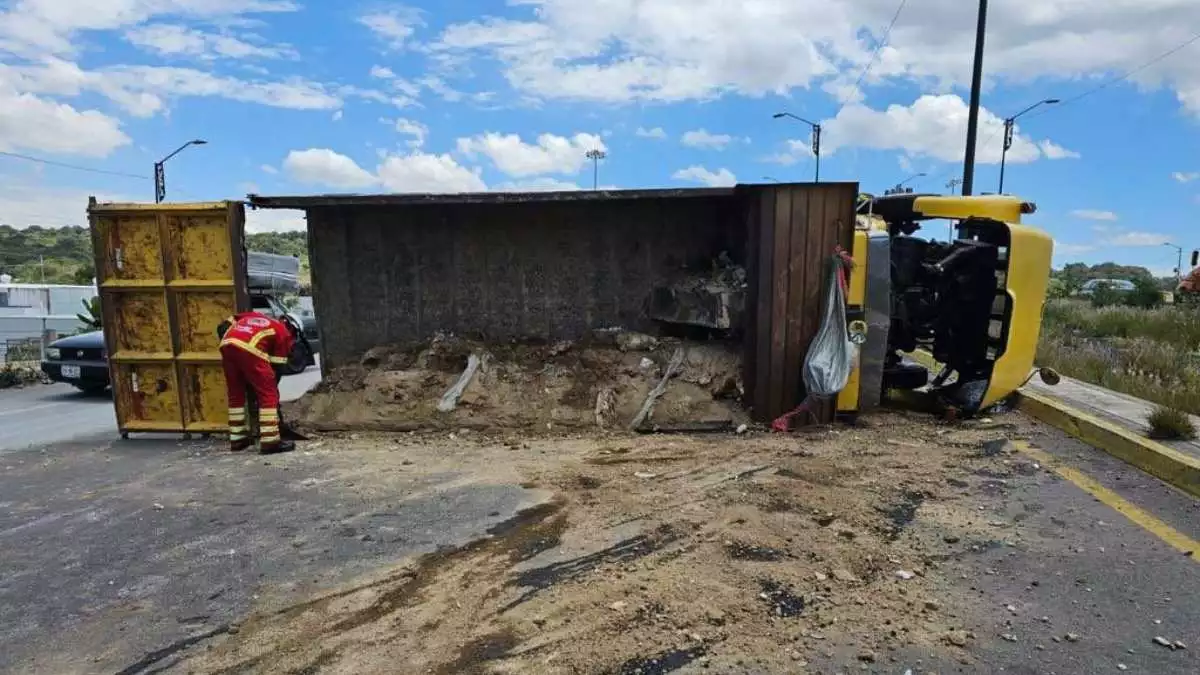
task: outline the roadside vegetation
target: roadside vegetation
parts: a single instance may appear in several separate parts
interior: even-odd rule
[[[1137,307],[1125,305],[1098,306],[1087,300],[1060,299],[1047,302],[1038,353],[1038,364],[1056,369],[1064,375],[1112,389],[1179,411],[1200,415],[1200,308],[1184,306]]]

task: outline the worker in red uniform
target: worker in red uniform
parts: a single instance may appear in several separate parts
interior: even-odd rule
[[[294,337],[290,328],[281,322],[258,312],[246,312],[230,317],[217,328],[221,340],[220,349],[227,388],[231,451],[241,451],[253,446],[246,424],[246,388],[251,387],[257,397],[260,451],[265,454],[290,451],[295,444],[281,440],[279,413],[280,396],[274,366],[286,364],[294,344]]]

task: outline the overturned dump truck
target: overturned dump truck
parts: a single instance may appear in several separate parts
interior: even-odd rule
[[[900,194],[859,200],[854,255],[857,263],[850,292],[850,305],[861,299],[866,317],[851,317],[851,332],[862,344],[857,387],[864,392],[919,389],[928,385],[948,405],[970,414],[1005,399],[1026,381],[1033,368],[1052,257],[1052,240],[1046,233],[1021,224],[1021,216],[1035,212],[1035,205],[1010,197],[949,197],[934,195]],[[925,365],[902,357],[919,349],[929,354],[944,367],[934,376]],[[945,242],[933,239],[942,229],[929,227],[934,220],[950,220]],[[838,408],[847,412],[853,405],[852,392],[845,392]],[[915,236],[924,228],[930,238]]]
[[[307,216],[316,313],[319,317],[325,380],[308,409],[358,415],[345,423],[327,420],[329,429],[471,424],[503,418],[508,426],[599,424],[601,409],[636,410],[677,373],[685,392],[670,423],[717,420],[707,403],[734,401],[756,421],[770,422],[809,401],[801,371],[822,323],[833,266],[850,257],[844,316],[858,354],[847,384],[834,400],[821,400],[805,419],[821,422],[875,408],[889,389],[932,387],[946,402],[968,414],[998,401],[1019,387],[1031,369],[1050,265],[1050,238],[1019,223],[1031,206],[1009,197],[954,198],[910,194],[860,200],[857,183],[748,185],[717,189],[427,195],[366,195],[248,196],[251,207],[303,209]],[[614,331],[650,335],[645,359],[602,344]],[[941,218],[958,222],[953,242],[918,237],[921,224]],[[731,356],[740,371],[736,383],[698,371]],[[434,410],[441,394],[457,383],[467,409]],[[904,357],[919,349],[947,365],[935,374]],[[458,379],[474,361],[481,375],[472,386]],[[496,397],[503,388],[514,387],[506,408]]]

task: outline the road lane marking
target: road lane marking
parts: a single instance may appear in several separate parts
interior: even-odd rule
[[[52,403],[29,407],[15,410],[0,412],[0,416],[23,413],[68,404],[65,402],[60,402],[58,403]]]
[[[1031,457],[1073,484],[1182,553],[1189,554],[1194,561],[1200,562],[1200,543],[1162,521],[1148,512],[1134,505],[1088,476],[1073,468],[1065,465],[1055,457],[1023,441],[1014,441],[1013,445],[1021,452]]]

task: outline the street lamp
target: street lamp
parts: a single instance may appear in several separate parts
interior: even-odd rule
[[[812,129],[811,148],[815,157],[815,177],[814,182],[820,183],[820,141],[822,128],[821,125],[795,115],[789,112],[781,112],[773,115],[774,119],[790,118],[809,125]]]
[[[1177,281],[1181,281],[1182,277],[1182,260],[1183,248],[1172,243],[1164,242],[1164,246],[1175,248],[1178,252],[1176,272],[1177,274]]]
[[[585,155],[588,159],[592,160],[594,167],[593,191],[598,190],[598,162],[607,156],[604,151],[597,149],[593,149],[588,151]]]
[[[906,184],[918,178],[926,177],[927,173],[923,172],[919,172],[909,177],[897,184],[897,187],[902,187]]]
[[[1030,106],[1018,113],[1004,120],[1004,138],[1000,173],[998,194],[1004,194],[1004,182],[1007,151],[1012,148],[1014,137],[1014,127],[1016,119],[1044,104],[1051,105],[1059,103],[1060,99],[1045,99]]]
[[[164,163],[191,145],[206,145],[207,141],[200,139],[195,139],[187,142],[154,164],[155,198],[155,203],[161,203],[166,197]]]

